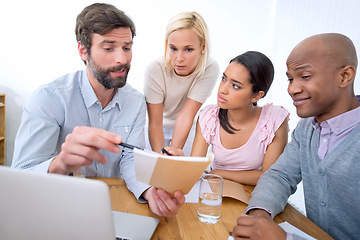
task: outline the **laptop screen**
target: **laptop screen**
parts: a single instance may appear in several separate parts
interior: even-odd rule
[[[0,166],[0,239],[34,239],[41,240],[56,239],[73,239],[100,240],[115,239],[115,227],[123,224],[114,223],[114,220],[121,219],[117,213],[113,214],[111,207],[109,188],[105,183],[101,181],[65,176],[54,174],[41,174],[17,170],[6,167]],[[121,234],[124,238],[128,236]],[[130,235],[129,239],[137,239],[131,237]]]

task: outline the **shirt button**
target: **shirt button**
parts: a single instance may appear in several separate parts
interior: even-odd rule
[[[321,206],[325,207],[326,206],[326,202],[322,201],[320,202]]]

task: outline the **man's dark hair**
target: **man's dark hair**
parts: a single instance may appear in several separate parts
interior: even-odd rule
[[[135,30],[135,26],[132,20],[122,11],[118,9],[114,6],[110,4],[100,3],[95,3],[84,8],[82,12],[77,16],[76,23],[75,32],[77,41],[84,45],[84,47],[87,53],[90,54],[92,35],[94,33],[101,35],[105,35],[114,29],[120,27],[126,27],[130,28],[133,37],[136,35]]]

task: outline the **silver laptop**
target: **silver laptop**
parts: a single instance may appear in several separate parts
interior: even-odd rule
[[[129,239],[134,240],[139,240],[150,239],[158,224],[158,219],[150,217],[112,211],[108,185],[100,181],[52,174],[40,174],[11,169],[7,167],[0,166],[0,239],[13,240],[23,239],[52,240],[68,240],[72,239],[99,240]]]

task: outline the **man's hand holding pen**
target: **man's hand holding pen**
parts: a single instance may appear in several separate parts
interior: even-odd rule
[[[114,133],[100,129],[84,126],[78,126],[80,127],[75,127],[72,133],[68,134],[64,142],[61,147],[61,151],[52,161],[49,167],[48,173],[55,173],[67,175],[78,170],[82,166],[90,166],[94,160],[104,165],[107,161],[105,156],[99,152],[100,148],[113,153],[119,153],[121,149],[117,145],[122,141],[122,137]]]

